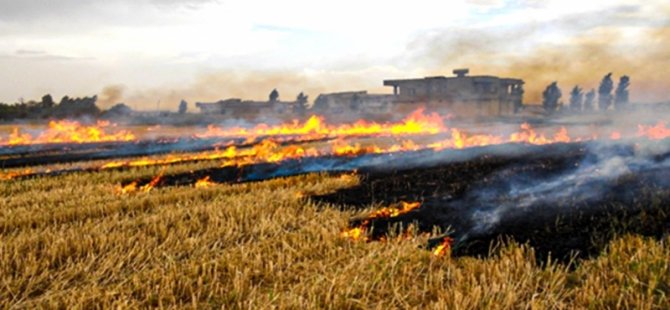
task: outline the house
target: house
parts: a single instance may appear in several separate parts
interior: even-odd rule
[[[429,109],[448,111],[457,116],[498,116],[514,114],[522,105],[524,80],[509,78],[501,78],[493,76],[468,76],[469,69],[453,70],[455,77],[436,76],[419,79],[407,79],[385,80],[383,85],[392,87],[395,104],[424,105]]]

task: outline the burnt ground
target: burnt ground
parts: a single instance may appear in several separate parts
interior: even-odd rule
[[[520,156],[481,156],[467,161],[416,168],[402,168],[387,170],[375,168],[358,171],[363,176],[360,185],[330,194],[312,197],[316,201],[332,204],[342,209],[363,208],[376,203],[387,205],[403,201],[421,201],[423,206],[408,213],[392,218],[377,218],[370,221],[372,240],[412,224],[422,232],[430,232],[438,226],[456,241],[451,251],[453,256],[489,256],[493,248],[502,241],[512,240],[534,246],[538,259],[545,260],[550,257],[564,261],[577,257],[583,258],[598,254],[614,236],[625,233],[635,233],[659,238],[670,231],[670,183],[663,180],[670,178],[670,169],[654,167],[628,173],[606,180],[593,180],[580,184],[564,185],[585,189],[560,199],[536,197],[530,205],[521,206],[517,200],[524,197],[508,195],[513,186],[525,185],[529,186],[567,174],[590,162],[590,154],[577,144],[555,151],[541,147],[542,152]],[[498,218],[493,224],[483,225],[480,220],[488,218],[480,214],[494,214]],[[620,147],[615,151],[623,155],[632,153],[632,148]],[[360,225],[365,218],[353,218],[350,223],[352,227]],[[428,247],[436,246],[441,240],[441,236],[430,241]],[[663,154],[652,159],[659,162],[666,159],[668,154]]]

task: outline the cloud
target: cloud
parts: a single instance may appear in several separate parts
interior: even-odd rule
[[[86,60],[92,60],[95,58],[85,57],[76,57],[54,54],[39,50],[20,49],[11,54],[0,54],[0,58],[8,60],[16,59],[37,61],[63,61]]]
[[[168,9],[173,9],[176,7],[196,8],[208,3],[219,2],[216,0],[107,0],[103,2],[94,0],[23,0],[19,1],[11,0],[0,0],[0,18],[4,21],[26,21],[39,20],[45,18],[57,18],[61,20],[67,20],[75,16],[101,12],[112,6],[122,5],[127,7],[136,6],[155,6]]]

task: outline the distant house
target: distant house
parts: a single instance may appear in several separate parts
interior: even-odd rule
[[[351,112],[366,113],[385,112],[389,112],[395,100],[395,96],[386,94],[368,94],[367,91],[350,91],[348,92],[342,92],[323,94],[319,95],[315,100],[312,110],[319,112],[324,112],[326,111],[334,113]]]
[[[497,116],[514,114],[521,105],[523,96],[523,80],[510,78],[501,78],[493,76],[468,76],[469,69],[454,70],[455,77],[436,76],[419,79],[384,80],[384,85],[393,87],[393,92],[396,103],[413,104],[422,104],[439,109],[446,109],[458,116]]]
[[[196,107],[199,108],[202,114],[211,114],[228,115],[241,118],[254,118],[265,115],[292,114],[295,108],[296,102],[289,102],[277,101],[273,102],[267,101],[254,101],[244,100],[237,98],[231,98],[210,103],[202,102],[196,102]]]
[[[419,107],[425,107],[428,111],[448,112],[457,117],[498,116],[515,114],[522,105],[524,80],[491,76],[468,76],[469,69],[454,70],[455,77],[438,76],[415,79],[406,79],[384,80],[383,85],[393,87],[393,94],[370,94],[366,91],[353,91],[319,94],[309,112],[323,115],[332,118],[349,118],[353,117],[370,118],[381,117],[387,119],[399,114],[408,113]],[[272,114],[277,117],[286,118],[305,115],[305,106],[296,101],[284,102],[278,100],[278,94],[274,89],[267,101],[247,101],[237,98],[228,99],[210,103],[195,103],[203,114],[220,114],[249,119]]]

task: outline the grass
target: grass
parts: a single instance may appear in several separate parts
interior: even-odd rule
[[[551,263],[537,265],[532,247],[511,243],[501,245],[489,259],[437,257],[422,248],[427,236],[399,237],[383,242],[352,242],[341,238],[339,234],[354,213],[311,201],[303,195],[326,193],[355,184],[357,179],[316,174],[247,184],[219,185],[207,188],[178,187],[157,189],[150,192],[119,196],[113,191],[120,181],[155,175],[161,168],[150,167],[121,171],[107,171],[0,183],[0,308],[191,307],[196,308],[324,308],[347,309],[370,308],[443,308],[456,309],[483,308],[621,308],[660,309],[670,307],[670,238],[655,240],[627,234],[615,239],[599,257],[569,265]],[[169,167],[167,173],[197,169],[198,163]]]

